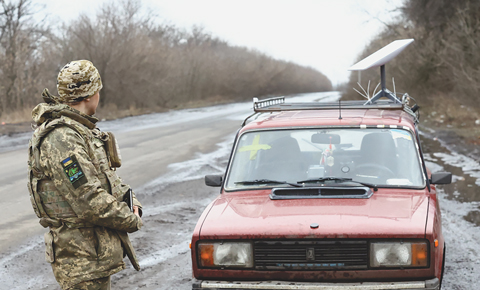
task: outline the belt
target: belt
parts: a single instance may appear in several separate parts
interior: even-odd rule
[[[44,228],[49,227],[57,228],[62,226],[63,225],[68,226],[66,227],[76,229],[81,228],[93,227],[96,226],[92,224],[87,222],[76,222],[59,219],[55,219],[43,217],[44,218],[41,218],[39,222]]]

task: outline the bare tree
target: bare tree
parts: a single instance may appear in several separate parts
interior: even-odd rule
[[[213,36],[200,27],[193,27],[190,31],[179,29],[171,25],[157,24],[158,19],[143,9],[140,0],[124,0],[104,4],[96,16],[83,15],[60,27],[53,33],[43,27],[42,21],[36,24],[31,16],[31,0],[0,0],[3,9],[0,13],[0,85],[5,96],[0,98],[0,113],[6,109],[19,110],[26,105],[33,106],[39,99],[40,93],[45,86],[54,91],[55,76],[64,64],[74,59],[87,59],[92,61],[99,70],[104,86],[101,95],[101,110],[110,117],[181,107],[219,101],[243,100],[266,95],[331,90],[331,83],[325,76],[316,70],[277,60],[259,52],[231,45]]]
[[[474,123],[480,116],[478,112],[480,105],[478,96],[480,92],[480,58],[478,51],[480,44],[480,2],[473,0],[450,1],[424,0],[407,0],[404,4],[402,17],[396,22],[390,24],[388,29],[384,30],[367,48],[360,58],[362,58],[397,38],[415,38],[415,43],[402,53],[402,57],[394,59],[387,67],[387,75],[395,76],[395,82],[398,92],[407,92],[416,98],[420,105],[427,104],[426,110],[442,110],[451,122],[461,124],[467,122]],[[377,70],[362,72],[363,87],[367,87],[366,80],[378,80]],[[356,93],[350,90],[344,92],[344,98],[357,98]],[[356,75],[351,74],[349,87],[356,86]]]
[[[0,25],[0,84],[2,88],[0,102],[0,114],[5,112],[8,109],[17,109],[27,104],[30,104],[28,95],[37,89],[38,84],[39,64],[40,60],[38,50],[39,45],[46,32],[42,22],[35,23],[32,17],[33,13],[31,0],[27,0],[11,1],[1,0]]]

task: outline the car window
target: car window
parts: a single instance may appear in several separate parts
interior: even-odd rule
[[[418,150],[413,137],[409,131],[401,129],[385,129],[348,128],[344,129],[305,129],[261,131],[249,132],[242,134],[236,146],[233,159],[228,173],[226,185],[227,190],[256,187],[265,187],[280,186],[265,182],[258,184],[244,184],[243,181],[268,180],[282,181],[293,183],[304,180],[328,177],[351,178],[356,181],[387,186],[424,187],[424,182]]]

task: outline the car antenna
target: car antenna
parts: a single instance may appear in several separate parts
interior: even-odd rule
[[[380,66],[381,90],[365,103],[365,105],[375,103],[379,99],[385,97],[389,99],[395,103],[401,103],[401,101],[390,91],[386,88],[386,81],[385,64],[392,60],[410,44],[415,40],[413,39],[403,39],[394,41],[359,62],[355,64],[348,69],[351,71],[360,71],[365,70],[371,68]]]
[[[343,119],[342,118],[341,113],[341,101],[339,98],[339,120]]]

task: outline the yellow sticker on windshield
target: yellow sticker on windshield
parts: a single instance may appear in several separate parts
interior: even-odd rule
[[[256,157],[258,151],[261,150],[266,150],[271,149],[271,146],[270,146],[266,144],[259,144],[260,135],[258,133],[254,138],[251,145],[245,146],[241,146],[243,147],[239,148],[239,152],[240,152],[250,151],[250,160],[254,160]]]

